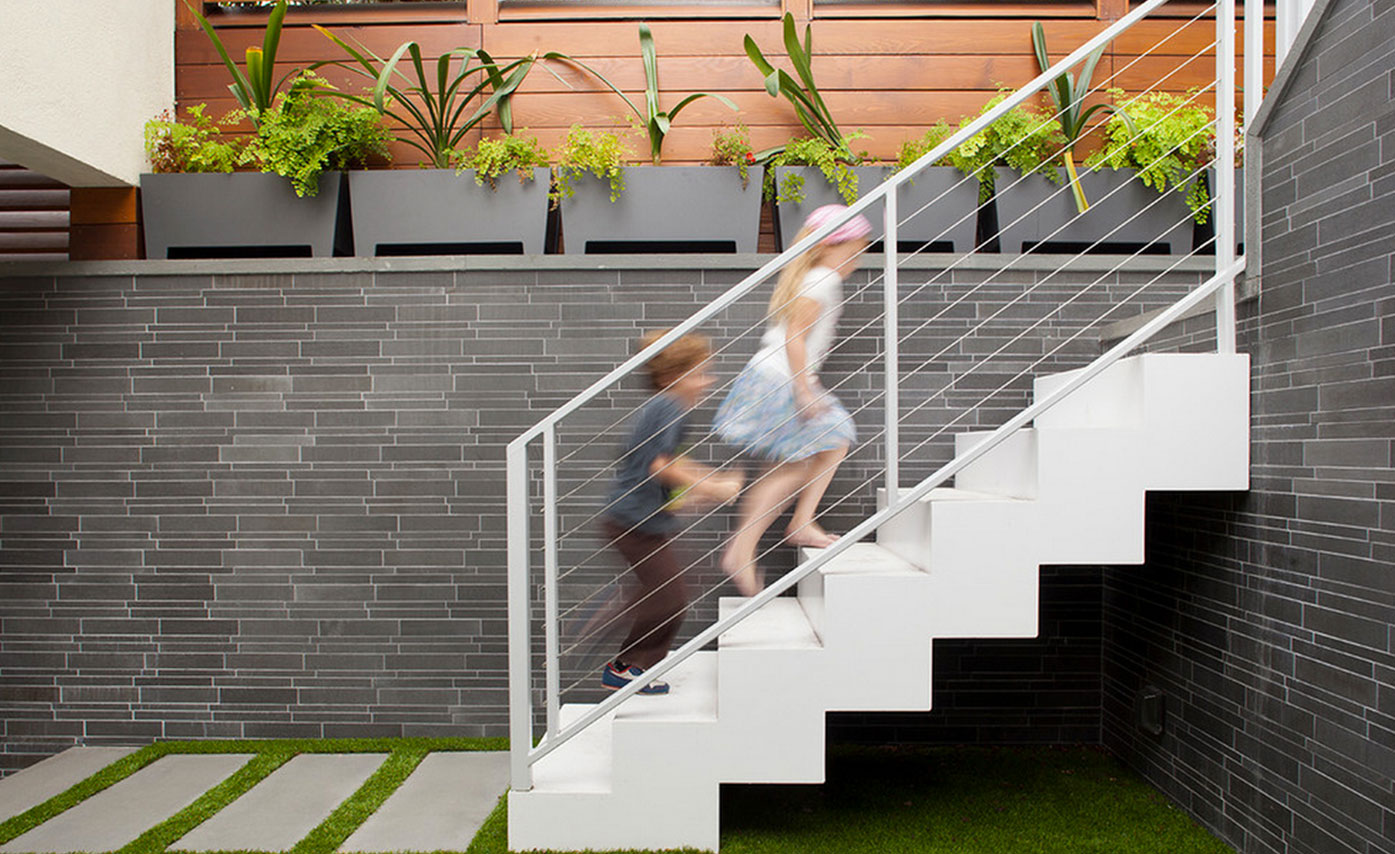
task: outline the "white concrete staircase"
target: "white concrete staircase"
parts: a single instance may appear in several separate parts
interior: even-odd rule
[[[1044,564],[1135,564],[1143,562],[1144,493],[1149,490],[1242,490],[1248,488],[1249,363],[1246,355],[1171,354],[1134,356],[1114,364],[1070,397],[960,473],[953,488],[939,488],[879,529],[876,543],[859,543],[799,584],[797,597],[781,597],[721,637],[718,651],[696,654],[671,672],[669,696],[637,696],[536,763],[532,789],[508,795],[510,849],[718,848],[720,783],[821,783],[824,774],[825,712],[835,710],[923,710],[931,708],[931,649],[935,638],[1031,637],[1037,635],[1038,567]],[[1036,381],[1038,397],[1069,378],[1065,373]],[[562,725],[586,712],[587,706],[563,706]],[[961,453],[982,437],[968,432],[956,438]],[[723,599],[724,613],[743,600]]]

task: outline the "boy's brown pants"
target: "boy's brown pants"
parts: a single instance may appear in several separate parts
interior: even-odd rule
[[[661,661],[668,652],[685,616],[688,602],[688,592],[682,576],[682,570],[671,547],[671,536],[629,531],[629,526],[606,519],[603,526],[606,535],[628,562],[639,583],[627,600],[625,613],[632,622],[630,631],[621,648],[616,660],[646,669]]]

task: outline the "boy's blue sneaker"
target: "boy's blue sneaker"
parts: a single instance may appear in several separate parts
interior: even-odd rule
[[[630,666],[623,669],[618,669],[613,661],[606,665],[603,671],[602,680],[603,686],[610,690],[618,690],[643,675],[644,670],[636,666]],[[650,695],[667,694],[671,687],[665,682],[655,681],[640,689],[637,693]]]

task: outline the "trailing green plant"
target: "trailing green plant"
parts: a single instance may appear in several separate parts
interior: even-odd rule
[[[978,176],[980,184],[980,201],[985,203],[995,192],[994,166],[1003,165],[1023,175],[1040,174],[1053,184],[1061,183],[1059,168],[1064,139],[1058,121],[1024,104],[1009,110],[986,128],[968,139],[958,149],[965,173]],[[1010,90],[1003,89],[985,104],[978,115],[984,115],[1008,97]],[[967,126],[974,119],[967,117],[960,122],[961,127]]]
[[[249,151],[263,172],[275,173],[290,179],[298,196],[317,195],[320,174],[326,170],[338,170],[366,164],[371,157],[389,158],[387,144],[392,136],[381,124],[381,115],[372,108],[351,106],[336,98],[324,97],[325,93],[335,91],[331,84],[311,72],[305,72],[293,83],[288,92],[278,97],[273,107],[265,112]]]
[[[185,0],[186,5],[194,15],[219,54],[233,80],[228,88],[255,127],[260,124],[262,114],[272,106],[275,96],[288,79],[294,75],[294,70],[277,79],[274,74],[276,57],[287,8],[287,0],[278,0],[269,15],[261,47],[249,46],[245,52],[245,71],[233,61],[217,32],[198,7],[203,4]]]
[[[1117,113],[1114,104],[1101,103],[1085,108],[1084,99],[1089,93],[1094,70],[1104,51],[1103,45],[1088,56],[1081,68],[1078,80],[1069,73],[1062,73],[1053,80],[1048,89],[1064,139],[1063,159],[1078,212],[1083,213],[1090,207],[1078,178],[1074,157],[1074,146],[1087,134],[1089,121],[1098,112]],[[1032,28],[1032,41],[1038,65],[1043,73],[1051,68],[1046,46],[1044,28],[1039,21]]]
[[[929,127],[921,137],[904,141],[899,148],[895,167],[895,171],[901,171],[941,144],[956,132],[957,128],[949,126],[943,119]],[[967,174],[971,171],[975,164],[974,159],[964,153],[963,145],[955,148],[932,165],[953,167]]]
[[[769,158],[765,181],[765,196],[779,203],[800,203],[806,198],[804,176],[787,171],[777,183],[773,166],[811,166],[818,169],[829,183],[849,205],[859,197],[858,179],[852,165],[862,161],[860,156],[847,157],[844,153],[850,151],[848,142],[866,136],[858,130],[852,134],[836,149],[821,137],[798,138],[790,141]]]
[[[451,161],[458,172],[468,169],[475,170],[475,182],[482,186],[487,182],[492,189],[497,188],[497,178],[510,171],[517,173],[520,183],[534,179],[534,168],[549,165],[548,155],[536,137],[508,134],[494,139],[482,138],[474,148],[452,153]]]
[[[771,97],[785,97],[793,107],[800,122],[811,137],[823,140],[836,156],[854,165],[858,160],[846,143],[855,136],[844,134],[839,128],[826,104],[819,93],[812,73],[812,40],[811,27],[806,25],[803,42],[798,39],[793,14],[786,13],[783,20],[783,35],[786,51],[798,77],[798,81],[783,69],[775,69],[749,34],[743,39],[747,55],[763,76],[766,90]],[[779,152],[779,147],[757,154],[757,159],[763,161]]]
[[[187,121],[180,121],[167,110],[158,117],[148,120],[144,129],[145,151],[155,173],[230,173],[241,161],[245,145],[233,139],[222,137],[220,127],[204,114],[207,105],[202,103],[186,108]]]
[[[610,189],[610,201],[615,202],[624,188],[624,164],[632,155],[619,134],[604,131],[592,132],[574,124],[570,129],[563,142],[554,153],[556,180],[551,196],[554,205],[574,195],[576,181],[587,173],[608,182]]]
[[[1194,92],[1186,97],[1159,91],[1151,92],[1126,100],[1124,90],[1111,88],[1110,93],[1122,106],[1105,126],[1105,145],[1084,161],[1087,168],[1098,169],[1105,167],[1136,169],[1144,184],[1162,193],[1185,184],[1185,199],[1197,224],[1205,224],[1210,214],[1210,196],[1204,176],[1204,168],[1213,158],[1215,134],[1213,109],[1196,101]]]
[[[749,166],[756,164],[757,160],[750,139],[749,128],[743,123],[739,122],[729,130],[716,129],[713,133],[712,155],[709,161],[711,165],[722,166],[737,165],[744,191],[749,181]]]

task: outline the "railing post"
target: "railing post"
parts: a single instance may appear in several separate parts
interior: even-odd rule
[[[560,692],[558,620],[557,495],[556,458],[556,438],[554,425],[548,424],[543,433],[543,481],[544,573],[544,639],[547,735],[553,735],[559,728]]]
[[[1235,0],[1220,0],[1216,11],[1217,43],[1216,53],[1217,73],[1216,104],[1216,150],[1214,200],[1215,262],[1217,274],[1229,268],[1235,259],[1234,139],[1235,133]],[[1233,279],[1217,291],[1215,306],[1218,353],[1234,353],[1236,349],[1235,316],[1235,288]]]
[[[884,280],[885,440],[885,482],[888,506],[895,502],[899,488],[899,391],[898,248],[898,221],[897,201],[900,187],[895,187],[885,194],[884,221]]]
[[[529,754],[532,748],[532,713],[530,672],[529,501],[526,441],[516,441],[508,446],[506,457],[507,496],[506,501],[507,514],[509,669],[511,788],[517,792],[533,788]]]

